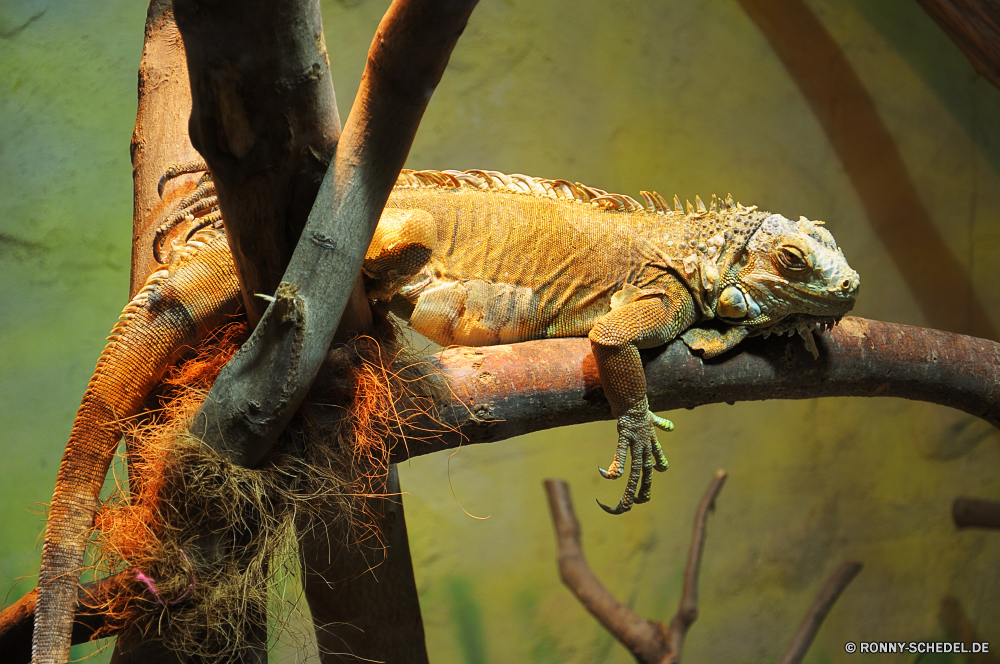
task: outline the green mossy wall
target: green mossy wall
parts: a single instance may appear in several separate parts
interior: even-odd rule
[[[559,584],[542,478],[563,477],[571,483],[591,565],[612,590],[642,614],[666,621],[675,611],[694,508],[716,467],[731,472],[709,526],[699,616],[685,648],[687,662],[769,662],[780,654],[825,577],[844,559],[860,559],[866,566],[833,609],[806,662],[914,662],[917,656],[846,656],[845,641],[944,639],[941,598],[954,594],[984,640],[1000,644],[1000,532],[956,532],[950,520],[950,501],[958,494],[998,499],[998,433],[977,420],[935,406],[888,399],[832,399],[819,401],[750,403],[670,413],[676,432],[661,435],[672,469],[655,480],[653,502],[617,519],[603,514],[592,501],[615,502],[623,486],[599,479],[596,466],[611,461],[614,423],[591,424],[415,460],[399,470],[432,662],[629,662],[627,656]],[[917,325],[926,324],[916,297],[895,267],[819,122],[765,38],[736,2],[549,2],[482,0],[427,111],[407,165],[414,168],[483,168],[574,180],[635,196],[640,188],[688,197],[731,192],[740,200],[786,215],[824,219],[864,281],[857,315]],[[0,1],[0,456],[0,579],[11,600],[30,588],[40,552],[38,504],[48,500],[73,416],[105,337],[127,297],[131,206],[129,151],[145,8],[141,2],[70,3]],[[995,329],[1000,325],[1000,92],[983,79],[916,4],[877,0],[806,1],[842,50],[870,95],[945,246],[961,263]],[[324,4],[324,19],[342,118],[347,118],[372,34],[386,1],[341,0]]]

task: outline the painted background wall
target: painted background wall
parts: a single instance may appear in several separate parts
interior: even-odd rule
[[[640,613],[667,622],[676,608],[694,507],[717,467],[731,473],[708,529],[699,619],[688,636],[687,661],[768,663],[780,655],[825,577],[844,559],[860,559],[866,566],[829,615],[807,662],[877,661],[844,654],[845,641],[945,639],[956,620],[966,620],[1000,652],[1000,533],[955,531],[949,505],[958,494],[997,499],[998,433],[977,420],[939,407],[890,399],[830,399],[713,406],[668,414],[678,428],[662,438],[672,469],[656,478],[652,502],[621,518],[607,517],[592,501],[616,502],[624,483],[600,480],[595,467],[609,463],[616,438],[613,422],[548,431],[495,445],[462,449],[450,461],[444,454],[418,458],[400,470],[430,655],[433,662],[631,662],[561,585],[555,568],[554,539],[541,485],[543,477],[565,477],[572,485],[589,561],[606,584]],[[484,168],[573,180],[636,196],[640,187],[686,198],[731,192],[742,202],[788,215],[824,219],[863,280],[857,315],[989,336],[1000,324],[1000,109],[1000,92],[983,79],[916,4],[874,0],[805,0],[860,82],[816,113],[765,35],[735,0],[688,2],[547,2],[481,0],[428,110],[407,164],[411,168]],[[0,506],[0,584],[10,602],[32,587],[39,557],[40,504],[48,501],[71,421],[106,335],[127,298],[131,205],[129,153],[145,7],[142,2],[70,3],[0,1]],[[876,222],[857,185],[886,175],[883,163],[844,163],[823,123],[866,94],[898,154],[910,193],[887,189],[885,196],[927,218]],[[340,0],[324,4],[324,22],[342,118],[346,118],[385,0]],[[921,243],[955,262],[967,291],[951,293],[919,279],[937,268],[906,261]],[[941,608],[946,597],[956,598],[964,618]],[[878,662],[913,662],[917,656],[880,656]],[[282,662],[306,657],[283,648]]]

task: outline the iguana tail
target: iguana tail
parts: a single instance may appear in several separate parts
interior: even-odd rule
[[[98,505],[100,490],[122,434],[121,423],[139,412],[144,400],[176,358],[179,350],[193,345],[239,310],[239,284],[224,233],[213,229],[200,230],[172,256],[171,264],[153,274],[125,309],[113,329],[78,410],[57,477],[44,539],[33,639],[33,663],[38,664],[63,664],[68,661],[78,584],[88,535]]]

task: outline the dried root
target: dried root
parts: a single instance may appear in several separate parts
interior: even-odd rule
[[[94,569],[104,575],[128,569],[130,582],[98,609],[107,614],[105,632],[136,631],[144,638],[161,638],[176,652],[208,659],[227,657],[250,645],[244,641],[251,623],[260,625],[266,615],[285,625],[295,599],[277,601],[268,591],[298,572],[296,539],[304,530],[318,528],[346,539],[330,545],[381,547],[381,537],[363,499],[384,495],[391,446],[410,443],[402,433],[408,420],[433,421],[432,396],[419,393],[426,386],[424,365],[402,362],[392,328],[385,324],[375,336],[362,336],[332,351],[306,403],[286,429],[274,452],[255,469],[236,467],[187,434],[189,424],[219,372],[246,337],[246,327],[236,323],[220,331],[168,377],[159,396],[162,407],[142,423],[132,426],[128,464],[131,486],[114,492],[98,512],[92,537]]]

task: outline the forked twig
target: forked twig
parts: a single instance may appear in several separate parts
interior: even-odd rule
[[[679,661],[685,635],[697,616],[697,584],[704,544],[707,517],[726,479],[725,471],[719,470],[715,475],[698,508],[685,576],[683,592],[677,613],[671,621],[669,630],[661,623],[644,619],[622,604],[603,586],[586,563],[580,542],[580,528],[573,509],[567,484],[560,480],[546,480],[545,484],[556,529],[559,553],[558,557],[561,578],[591,614],[643,664],[672,664]]]
[[[580,541],[580,528],[573,509],[567,484],[561,480],[549,479],[544,482],[557,535],[559,570],[563,581],[587,609],[612,635],[628,649],[640,664],[677,664],[680,660],[686,634],[698,615],[698,577],[703,553],[707,518],[727,477],[725,471],[718,470],[698,506],[686,569],[680,606],[667,629],[662,623],[644,619],[622,604],[603,586],[586,563]],[[825,618],[839,596],[862,567],[859,562],[844,562],[830,577],[813,602],[788,648],[779,660],[779,664],[800,664]]]

